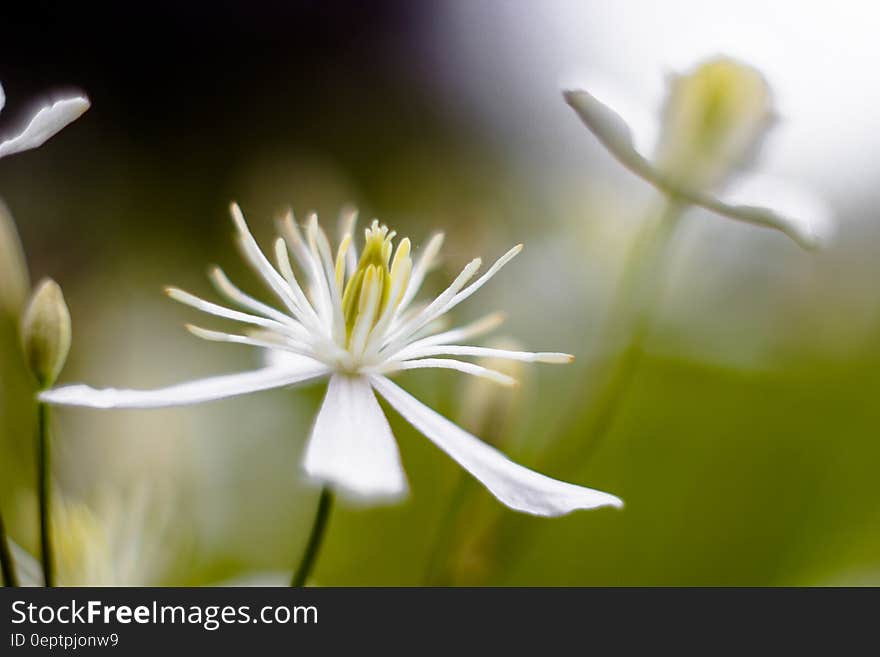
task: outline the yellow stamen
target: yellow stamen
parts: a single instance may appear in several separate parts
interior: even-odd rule
[[[343,291],[342,307],[349,347],[355,342],[363,342],[371,330],[388,309],[392,312],[401,301],[411,272],[410,241],[403,238],[395,252],[393,242],[396,233],[374,220],[369,228],[365,229],[365,245],[356,269],[347,282]],[[344,254],[349,241],[347,236],[340,248],[336,261],[336,280],[341,282],[344,272]],[[391,299],[392,287],[395,291],[395,298]],[[353,338],[357,326],[358,340]]]

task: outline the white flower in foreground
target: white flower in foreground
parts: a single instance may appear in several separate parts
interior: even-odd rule
[[[0,142],[0,158],[23,151],[37,148],[62,129],[83,114],[90,106],[88,99],[83,96],[76,96],[56,101],[50,105],[42,107],[36,112],[27,125],[19,134]],[[5,93],[0,85],[0,111],[5,106]]]
[[[727,58],[716,58],[700,64],[688,73],[671,77],[658,140],[653,137],[650,123],[634,115],[636,131],[613,109],[587,90],[577,89],[563,91],[565,100],[611,154],[625,166],[670,197],[682,203],[695,205],[728,218],[780,230],[805,248],[815,248],[831,238],[834,228],[830,212],[823,202],[803,190],[793,189],[785,182],[761,178],[730,181],[750,163],[764,135],[774,119],[770,90],[762,75],[753,68]]]
[[[466,339],[491,331],[501,319],[495,313],[463,327],[441,331],[437,321],[476,292],[522,249],[520,245],[512,249],[472,283],[481,261],[472,260],[446,290],[428,303],[415,304],[415,297],[440,248],[442,236],[434,236],[413,265],[408,238],[393,247],[394,234],[376,221],[365,232],[365,245],[359,259],[352,236],[353,216],[335,255],[315,216],[310,216],[304,236],[290,214],[280,224],[282,235],[273,244],[277,268],[270,263],[253,238],[237,205],[231,208],[242,252],[283,306],[283,312],[242,293],[215,267],[210,276],[221,294],[244,310],[235,310],[206,301],[173,287],[167,291],[172,298],[206,313],[255,327],[245,334],[231,334],[189,326],[192,333],[204,339],[268,348],[268,363],[263,369],[199,380],[150,391],[106,389],[98,390],[82,385],[67,386],[40,393],[41,401],[101,408],[147,408],[191,404],[329,377],[328,389],[306,449],[303,467],[310,477],[358,499],[395,498],[405,495],[408,487],[395,440],[373,391],[377,392],[408,421],[485,485],[499,500],[514,510],[551,517],[579,509],[623,505],[614,495],[558,481],[513,463],[496,449],[469,434],[398,387],[387,376],[401,371],[425,368],[451,369],[510,385],[515,381],[505,375],[459,358],[493,356],[532,362],[564,363],[572,360],[567,354],[508,351],[464,345]],[[304,289],[294,272],[289,255],[293,255],[309,284]]]

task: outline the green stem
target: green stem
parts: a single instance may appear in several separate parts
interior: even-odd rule
[[[651,330],[655,310],[661,294],[668,249],[684,208],[677,200],[666,198],[658,217],[646,224],[639,234],[627,258],[615,305],[611,311],[602,342],[606,344],[619,341],[619,336],[626,336],[625,346],[613,363],[603,385],[591,403],[584,405],[586,430],[581,434],[587,436],[588,443],[570,441],[556,450],[552,462],[543,466],[558,474],[574,466],[581,467],[592,458],[609,432],[634,379],[643,355],[645,341]]]
[[[2,515],[0,515],[0,572],[2,572],[3,585],[13,587],[19,586],[19,582],[16,574],[15,567],[5,530]]]
[[[55,586],[55,572],[52,545],[51,498],[51,456],[49,428],[49,406],[43,403],[38,403],[37,457],[39,509],[41,552],[41,557],[45,586],[50,587]]]
[[[455,526],[470,487],[470,481],[464,473],[458,473],[458,479],[454,486],[450,501],[439,524],[428,560],[424,584],[428,586],[444,586],[448,581],[449,553],[455,541]]]
[[[635,377],[644,353],[644,345],[652,327],[656,308],[662,291],[667,252],[680,219],[682,208],[676,201],[668,200],[656,224],[648,227],[646,233],[635,247],[628,260],[622,290],[622,318],[618,316],[612,320],[611,331],[616,332],[616,322],[622,320],[624,325],[628,324],[628,342],[613,368],[607,383],[592,407],[587,433],[590,438],[586,450],[579,460],[581,464],[590,459],[608,433]]]
[[[305,551],[299,564],[292,577],[291,586],[298,588],[304,586],[313,569],[325,535],[334,496],[329,486],[325,486],[321,492],[312,528]]]

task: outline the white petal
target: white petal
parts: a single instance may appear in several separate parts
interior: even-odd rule
[[[90,106],[89,101],[84,97],[75,97],[61,100],[40,109],[34,116],[23,131],[18,135],[0,143],[0,157],[27,150],[37,148],[67,125],[83,114]]]
[[[272,265],[260,248],[249,229],[241,209],[236,203],[232,203],[230,209],[232,218],[238,232],[239,244],[246,259],[267,285],[294,315],[299,315],[299,308],[295,300],[293,292],[286,281]]]
[[[709,194],[685,187],[655,167],[634,148],[630,130],[625,121],[613,110],[585,90],[564,91],[565,100],[577,113],[583,122],[609,151],[614,156],[626,167],[665,193],[681,201],[695,205],[729,218],[781,231],[803,247],[809,249],[817,247],[825,236],[822,232],[828,224],[815,216],[788,216],[785,211],[750,205],[729,204]]]
[[[481,258],[476,258],[467,265],[448,287],[429,304],[407,321],[401,324],[388,336],[384,349],[386,353],[393,353],[403,346],[410,337],[439,316],[443,314],[442,310],[452,300],[474,275],[481,265]]]
[[[622,500],[610,494],[555,480],[516,464],[500,452],[457,426],[416,399],[385,377],[373,376],[371,381],[376,390],[409,422],[467,470],[504,504],[515,510],[541,516],[556,516],[580,509],[589,509],[604,506],[622,507]]]
[[[463,345],[447,345],[442,344],[418,347],[408,347],[400,351],[396,357],[403,359],[410,359],[423,358],[429,356],[442,356],[447,355],[505,359],[526,362],[560,364],[573,362],[574,358],[569,354],[554,352],[529,352]]]
[[[297,314],[304,324],[310,327],[317,332],[321,332],[321,322],[315,310],[305,295],[296,277],[289,259],[289,248],[287,242],[280,237],[274,242],[275,254],[279,269],[290,287],[299,310]]]
[[[214,266],[209,271],[209,278],[219,293],[224,296],[232,302],[257,313],[273,319],[281,323],[287,323],[290,319],[288,316],[244,293],[231,282],[221,268]]]
[[[319,413],[306,450],[303,466],[307,474],[317,480],[328,483],[340,492],[359,499],[398,498],[406,494],[408,489],[406,477],[401,464],[397,445],[387,421],[366,378],[338,374],[331,377],[325,398]]]
[[[733,181],[721,196],[723,203],[741,207],[745,206],[753,208],[760,206],[771,208],[778,221],[788,224],[790,233],[807,246],[825,246],[833,239],[836,228],[831,208],[825,201],[805,187],[796,185],[789,181],[765,175],[750,175]]]
[[[3,111],[2,110],[5,105],[5,92],[2,86],[2,84],[0,84],[0,111]]]
[[[164,291],[172,299],[208,314],[264,328],[300,339],[309,336],[300,323],[290,319],[282,323],[275,320],[238,311],[207,301],[178,288],[169,287]]]
[[[416,348],[460,341],[489,333],[502,324],[506,317],[504,313],[494,312],[466,325],[462,326],[440,333],[436,333],[420,339],[409,344],[405,349]]]
[[[358,217],[358,210],[351,206],[346,206],[341,210],[339,220],[339,229],[340,239],[344,239],[346,235],[354,236],[355,229]],[[353,275],[356,269],[358,260],[357,249],[353,238],[345,255],[346,265],[346,269],[349,276]]]
[[[272,367],[285,368],[289,370],[296,370],[311,368],[315,363],[314,359],[294,353],[290,351],[274,348],[263,350],[263,363],[268,367]]]
[[[253,371],[206,378],[153,390],[109,389],[97,389],[81,384],[64,386],[39,393],[39,400],[54,404],[80,406],[98,408],[155,408],[193,404],[291,385],[326,375],[328,371],[326,367],[312,361],[314,364],[295,370],[287,368],[269,367]]]
[[[625,120],[613,109],[586,90],[563,90],[564,99],[575,111],[581,120],[614,157],[627,167],[639,175],[653,180],[654,169],[645,156],[636,150],[631,129]]]
[[[520,244],[512,248],[495,262],[480,278],[458,293],[443,307],[442,312],[438,313],[437,317],[448,312],[476,292],[500,271],[500,269],[522,251],[524,245]]]
[[[428,272],[429,272],[442,246],[444,239],[444,233],[437,233],[432,236],[422,251],[412,271],[409,283],[398,307],[398,314],[406,310],[420,289]]]
[[[261,332],[255,332],[254,337],[234,334],[202,328],[188,323],[185,328],[195,336],[208,341],[238,344],[266,349],[276,349],[290,351],[296,354],[310,358],[316,358],[313,348],[308,344],[267,331]],[[257,336],[267,336],[265,339]]]
[[[511,386],[517,385],[516,379],[500,372],[483,366],[468,362],[445,358],[424,358],[416,360],[389,361],[372,371],[384,374],[390,374],[398,371],[418,369],[450,369],[491,380],[502,385]]]

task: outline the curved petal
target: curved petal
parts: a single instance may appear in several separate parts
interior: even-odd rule
[[[398,498],[406,494],[408,489],[406,477],[401,464],[397,445],[388,423],[366,378],[334,374],[330,380],[325,398],[315,423],[305,454],[303,466],[306,473],[314,479],[332,484],[334,488],[357,499]]]
[[[67,125],[83,114],[90,106],[89,100],[80,96],[61,100],[40,109],[34,116],[23,131],[18,135],[0,143],[0,157],[27,150],[37,148]]]
[[[777,222],[787,224],[791,233],[797,236],[803,244],[810,247],[827,245],[833,238],[836,231],[836,226],[831,208],[824,200],[806,188],[786,180],[764,175],[751,175],[738,178],[730,184],[720,198],[725,205],[739,212],[742,208],[775,213]],[[773,208],[772,212],[763,208]]]
[[[588,509],[606,506],[622,507],[622,501],[613,495],[556,480],[516,464],[499,451],[463,430],[416,399],[385,377],[373,376],[371,382],[375,389],[409,422],[467,470],[503,503],[514,510],[541,516],[558,516],[580,509]]]
[[[634,173],[673,198],[705,209],[725,217],[781,231],[803,247],[809,249],[815,248],[821,241],[821,235],[816,233],[809,217],[790,216],[774,209],[758,206],[729,204],[709,194],[683,186],[657,168],[634,148],[630,127],[616,112],[586,91],[580,90],[563,91],[564,99],[575,111],[583,122],[615,158]]]
[[[81,384],[64,386],[42,392],[39,396],[40,400],[51,404],[81,406],[96,408],[155,408],[188,405],[230,397],[253,392],[288,386],[326,375],[329,370],[323,365],[313,361],[311,365],[299,369],[268,367],[252,371],[206,378],[153,390],[109,389],[97,389]]]
[[[563,90],[563,96],[566,102],[608,151],[624,165],[635,173],[652,181],[655,170],[645,156],[636,150],[631,129],[625,120],[613,109],[585,90]]]

